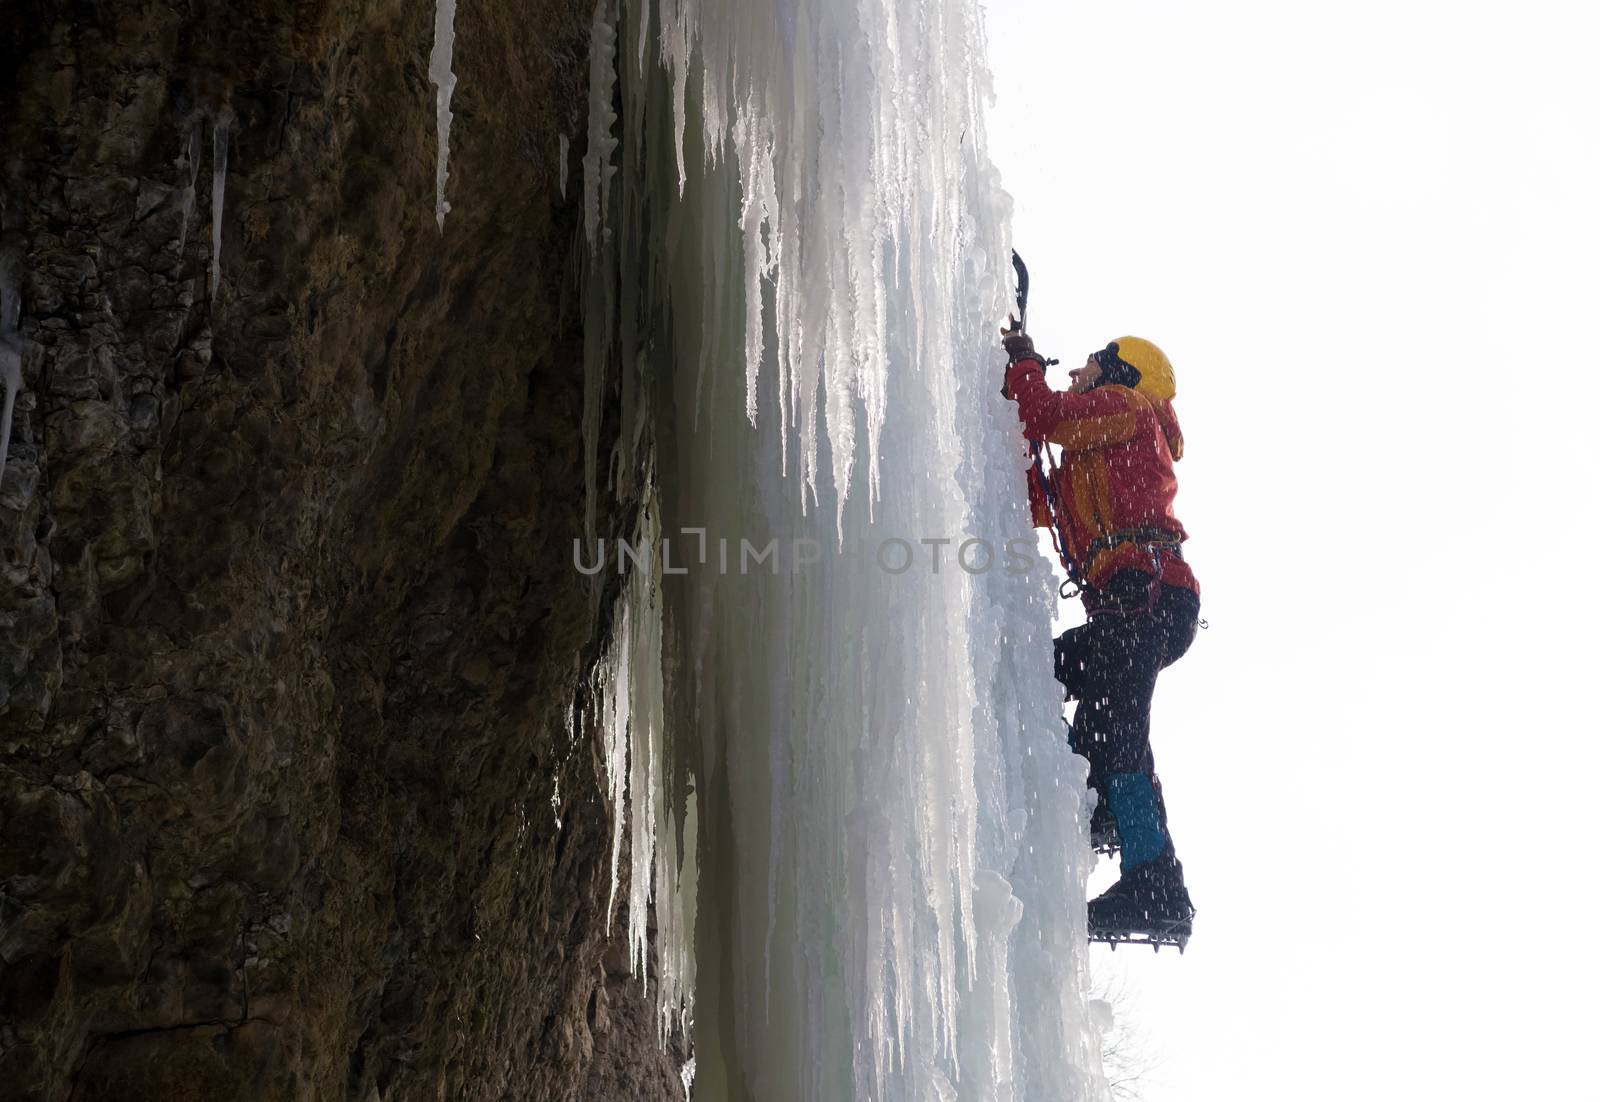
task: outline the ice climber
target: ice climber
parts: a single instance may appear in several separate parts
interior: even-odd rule
[[[1170,835],[1150,743],[1150,709],[1158,673],[1188,651],[1199,619],[1199,586],[1181,551],[1187,534],[1172,510],[1177,487],[1173,462],[1182,456],[1183,440],[1172,405],[1176,379],[1167,357],[1150,341],[1126,336],[1089,355],[1065,393],[1051,390],[1044,378],[1045,363],[1019,326],[1001,332],[1009,360],[1004,394],[1013,399],[1035,458],[1061,452],[1061,466],[1036,461],[1027,480],[1034,524],[1049,528],[1070,575],[1081,591],[1088,621],[1055,641],[1055,672],[1077,704],[1070,728],[1071,746],[1090,763],[1089,784],[1099,797],[1092,833],[1097,848],[1110,849],[1120,840],[1121,878],[1088,905],[1091,939],[1184,945],[1192,930],[1193,908]]]

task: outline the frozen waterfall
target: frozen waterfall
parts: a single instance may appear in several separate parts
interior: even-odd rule
[[[1084,887],[1090,867],[1083,762],[1067,753],[1049,659],[1054,583],[1032,537],[1022,486],[1023,457],[1012,408],[1000,398],[995,326],[1009,308],[1008,200],[985,153],[986,46],[976,0],[599,1],[595,13],[585,185],[588,490],[642,503],[628,547],[605,547],[605,570],[627,573],[610,653],[599,675],[612,801],[627,810],[614,841],[613,900],[625,905],[634,967],[656,984],[663,1030],[692,1023],[698,1099],[1108,1099],[1085,989]],[[619,384],[626,409],[615,453],[598,454],[600,396]]]

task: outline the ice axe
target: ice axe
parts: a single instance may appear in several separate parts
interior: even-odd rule
[[[1016,273],[1017,281],[1016,301],[1017,313],[1013,319],[1015,323],[1008,333],[1026,333],[1027,303],[1030,283],[1028,270],[1020,255],[1013,248],[1012,255],[1012,263]],[[1056,359],[1040,357],[1040,362],[1045,366],[1052,366],[1060,362]]]
[[[1029,275],[1026,265],[1018,253],[1013,248],[1012,255],[1012,263],[1016,273],[1017,281],[1016,301],[1018,310],[1015,331],[1026,331],[1026,323],[1027,303],[1029,287]]]

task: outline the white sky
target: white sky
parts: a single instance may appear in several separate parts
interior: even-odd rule
[[[1576,3],[1029,2],[990,0],[991,152],[1015,201],[1014,236],[1032,271],[1031,332],[1065,369],[1124,332],[1155,339],[1174,360],[1187,445],[1178,503],[1212,627],[1158,687],[1153,738],[1178,846],[1200,914],[1187,955],[1095,951],[1095,968],[1126,970],[1163,1065],[1145,1089],[1149,1102],[1358,1099],[1600,1099],[1590,1046],[1600,1024],[1600,892],[1596,888],[1600,721],[1593,710],[1600,621],[1595,443],[1600,297],[1600,6]]]

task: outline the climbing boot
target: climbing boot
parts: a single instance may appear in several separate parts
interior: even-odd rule
[[[1195,910],[1183,881],[1182,867],[1169,847],[1156,858],[1128,869],[1117,883],[1088,904],[1089,939],[1115,945],[1125,943],[1149,944],[1157,950],[1164,945],[1176,945],[1181,952],[1191,935]]]

